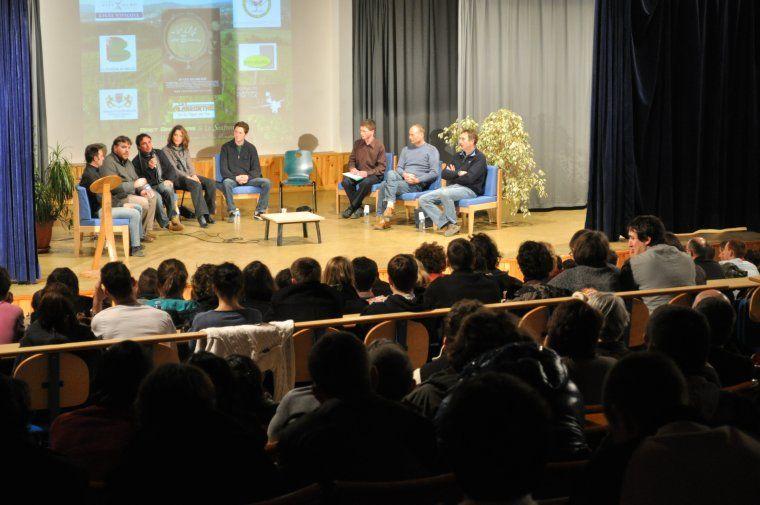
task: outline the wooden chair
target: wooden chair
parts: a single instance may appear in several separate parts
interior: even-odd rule
[[[320,505],[324,503],[324,492],[322,488],[319,484],[311,484],[311,485],[288,494],[284,495],[264,501],[256,502],[250,505]]]
[[[341,214],[340,203],[340,197],[344,196],[348,197],[342,184],[342,179],[338,183],[336,189],[335,201],[336,213]],[[385,176],[395,168],[395,161],[396,159],[393,153],[386,153],[386,165]],[[375,199],[375,209],[378,209],[379,197],[379,190],[382,182],[372,185],[370,194],[368,196]]]
[[[531,310],[522,317],[517,327],[525,331],[538,343],[543,345],[544,338],[548,324],[550,314],[550,310],[548,306],[539,306]]]
[[[409,505],[457,504],[464,498],[453,474],[446,474],[433,477],[402,481],[390,482],[357,482],[335,481],[331,503],[339,504],[386,505],[384,504]]]
[[[635,348],[645,345],[645,340],[646,328],[649,317],[649,310],[642,300],[638,298],[632,299],[630,324],[629,337],[629,348]]]
[[[414,321],[385,321],[378,324],[369,330],[365,338],[365,345],[369,346],[374,340],[386,339],[399,342],[403,344],[404,337],[398,338],[397,323],[406,323],[405,346],[414,370],[419,368],[427,362],[429,347],[429,335],[426,327],[421,323]]]
[[[457,209],[467,221],[469,235],[472,235],[474,231],[474,220],[476,212],[485,210],[488,211],[495,209],[497,229],[501,229],[502,215],[502,181],[500,169],[496,166],[488,165],[484,191],[484,195],[473,198],[460,200],[457,204]]]
[[[86,189],[78,184],[72,196],[73,208],[73,223],[74,255],[80,255],[82,240],[84,235],[98,234],[98,238],[93,261],[93,271],[98,269],[104,245],[108,247],[109,261],[115,261],[117,257],[114,234],[121,234],[125,264],[129,265],[129,255],[130,247],[128,219],[113,219],[111,212],[112,204],[110,188],[119,184],[121,180],[118,176],[107,176],[93,182],[90,189],[94,193],[102,193],[102,209],[100,218],[93,217]]]
[[[86,402],[89,394],[89,372],[86,362],[76,355],[69,353],[59,353],[41,354],[37,353],[24,359],[16,368],[13,374],[14,378],[24,381],[28,385],[30,397],[30,409],[35,410],[50,410],[52,418],[62,408],[79,406]]]
[[[177,364],[180,362],[177,349],[176,344],[172,343],[159,343],[152,346],[153,367],[155,368],[168,363]]]
[[[691,308],[692,304],[694,300],[694,295],[690,293],[681,293],[673,298],[668,302],[670,305],[674,305],[687,307]]]
[[[312,381],[308,367],[308,360],[309,354],[317,337],[313,329],[303,329],[293,333],[293,343],[295,359],[294,358],[295,378],[295,384],[310,382]],[[331,327],[324,329],[324,334],[335,333],[340,331]]]
[[[750,296],[749,301],[748,312],[750,320],[754,322],[760,322],[760,288],[756,288]]]
[[[743,382],[735,385],[722,388],[723,391],[729,392],[737,394],[741,396],[746,396],[751,397],[755,395],[760,389],[760,382],[756,379],[754,379],[749,381]]]

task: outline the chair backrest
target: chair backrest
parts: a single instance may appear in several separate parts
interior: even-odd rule
[[[384,173],[386,175],[395,168],[394,165],[394,154],[389,152],[385,152],[386,158],[386,169]]]
[[[421,323],[414,321],[407,321],[406,326],[406,342],[407,352],[414,369],[422,367],[427,361],[429,349],[429,335],[426,327]],[[365,338],[365,345],[369,346],[374,340],[387,339],[396,342],[396,321],[385,321],[378,324],[369,330]]]
[[[525,331],[538,343],[542,345],[548,324],[550,313],[549,307],[545,306],[540,306],[531,310],[522,317],[518,325],[519,328]]]
[[[748,314],[751,321],[756,322],[760,322],[760,288],[756,288],[752,293],[749,300],[748,310]]]
[[[631,303],[631,312],[629,336],[629,341],[628,345],[630,348],[634,348],[642,346],[645,344],[645,335],[649,317],[649,311],[647,307],[640,298],[634,298]]]
[[[221,173],[221,157],[220,153],[217,153],[214,157],[214,167],[215,179],[218,183],[223,181]]]
[[[295,383],[301,383],[312,381],[308,366],[308,357],[316,339],[315,332],[311,329],[302,329],[293,334],[294,361],[295,375]],[[335,333],[339,331],[335,328],[329,327],[324,330],[324,334]]]
[[[86,363],[79,356],[69,353],[59,353],[59,408],[79,406],[86,402],[89,394],[89,371]],[[22,361],[14,371],[14,378],[24,381],[28,385],[30,397],[30,409],[35,410],[49,409],[49,355],[43,354],[35,354]]]
[[[166,363],[177,364],[180,362],[177,348],[175,343],[158,343],[153,345],[152,350],[153,366],[156,368]]]
[[[311,151],[301,150],[291,150],[285,152],[284,165],[284,172],[287,174],[288,178],[301,179],[308,179],[310,174],[313,170],[314,166]]]
[[[488,165],[484,189],[484,196],[489,196],[493,197],[497,196],[497,183],[498,179],[499,171],[498,167],[492,165]]]
[[[364,505],[385,504],[393,503],[398,505],[415,504],[459,503],[463,497],[462,491],[459,487],[453,474],[447,474],[432,477],[392,482],[356,482],[336,481],[334,484],[332,504],[355,504],[360,503]]]
[[[86,188],[80,185],[76,185],[76,190],[73,194],[74,204],[79,211],[74,213],[74,219],[79,221],[88,220],[93,218],[92,212]]]
[[[691,308],[695,296],[690,293],[682,293],[672,298],[668,303],[671,305],[675,305],[687,307]]]
[[[428,189],[433,190],[440,189],[442,185],[442,166],[438,166],[440,167],[437,167],[437,177],[433,182]]]

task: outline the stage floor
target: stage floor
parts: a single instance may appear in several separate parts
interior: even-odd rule
[[[259,260],[268,265],[274,275],[300,257],[312,256],[323,264],[330,258],[337,255],[372,257],[383,269],[391,257],[399,253],[411,253],[420,244],[426,241],[436,241],[444,246],[455,237],[447,238],[441,233],[430,231],[420,232],[410,223],[405,222],[403,211],[399,206],[391,230],[373,231],[374,213],[368,223],[363,220],[343,220],[334,210],[334,191],[320,191],[318,195],[319,215],[326,218],[321,224],[322,244],[318,244],[313,224],[308,226],[309,238],[303,239],[301,225],[285,225],[283,246],[276,246],[276,226],[270,234],[270,240],[264,240],[264,222],[252,220],[252,202],[239,202],[243,216],[239,238],[232,224],[220,221],[204,230],[200,228],[195,220],[184,220],[185,230],[181,232],[156,231],[157,240],[145,246],[146,257],[130,257],[130,267],[136,279],[144,268],[155,267],[166,258],[179,258],[185,263],[191,275],[200,264],[233,261],[242,268],[251,261]],[[572,234],[585,225],[586,209],[536,212],[525,218],[520,215],[508,217],[501,229],[497,229],[495,223],[488,223],[486,212],[479,213],[474,230],[488,232],[496,241],[504,257],[515,257],[520,243],[526,240],[546,241],[554,246],[559,255],[569,252],[567,244]],[[50,253],[39,256],[43,279],[55,267],[69,267],[79,275],[81,290],[93,289],[95,279],[81,276],[91,269],[95,241],[85,240],[81,256],[74,256],[72,233],[60,226],[55,226]],[[285,204],[291,211],[310,202],[310,192],[297,193],[287,193]],[[34,285],[14,285],[11,290],[19,295],[32,293],[40,288],[40,283]],[[731,233],[747,240],[757,240],[758,233]],[[610,244],[614,250],[625,249],[628,245],[622,241]],[[117,238],[119,259],[122,259],[121,241]],[[456,237],[467,237],[466,230]],[[108,260],[105,254],[102,265]]]

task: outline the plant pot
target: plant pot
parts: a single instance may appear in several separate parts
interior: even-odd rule
[[[50,249],[50,244],[52,236],[54,221],[49,221],[51,222],[41,223],[35,222],[36,239],[37,247],[37,254],[49,253]]]

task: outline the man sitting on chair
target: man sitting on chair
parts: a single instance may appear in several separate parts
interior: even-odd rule
[[[253,215],[254,219],[262,220],[261,216],[267,210],[271,183],[269,179],[263,177],[256,147],[244,139],[249,131],[249,125],[241,121],[235,124],[233,132],[234,139],[224,144],[221,149],[220,158],[220,170],[223,181],[224,192],[228,213],[228,222],[233,222],[237,210],[233,197],[233,191],[235,187],[248,185],[261,188],[262,192],[259,196],[258,203]]]
[[[132,161],[138,176],[146,179],[153,190],[157,192],[161,198],[157,203],[157,218],[162,228],[167,228],[171,231],[181,231],[185,228],[179,221],[177,198],[172,181],[164,175],[174,170],[163,152],[153,148],[152,139],[147,133],[139,133],[136,138],[135,142],[138,148],[138,153]]]
[[[487,171],[486,166],[486,158],[476,147],[478,137],[476,131],[467,129],[459,135],[458,143],[461,150],[454,158],[452,164],[444,167],[441,175],[447,182],[446,186],[425,194],[419,198],[419,206],[427,218],[431,219],[432,223],[445,232],[445,236],[453,236],[461,230],[457,222],[455,203],[460,200],[472,198],[483,195]],[[437,206],[442,204],[443,212]]]
[[[383,180],[387,162],[383,143],[375,137],[376,129],[376,123],[370,119],[365,119],[360,124],[360,139],[355,142],[348,163],[349,172],[361,178],[357,180],[347,177],[343,177],[342,184],[350,203],[342,214],[343,218],[359,218],[362,214],[362,203],[364,199],[372,190],[373,185]]]
[[[412,192],[424,191],[437,179],[440,157],[437,148],[425,142],[425,130],[420,124],[413,124],[409,131],[409,138],[411,145],[403,148],[399,157],[396,169],[390,172],[380,188],[380,197],[377,210],[379,219],[374,228],[378,230],[390,229],[390,219],[393,214],[396,199],[399,195]]]

